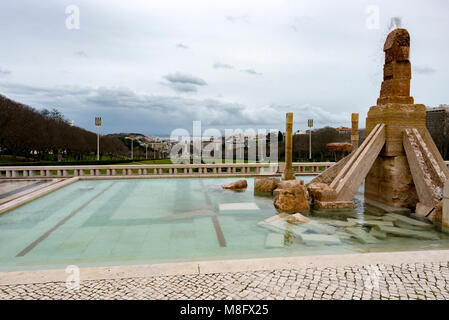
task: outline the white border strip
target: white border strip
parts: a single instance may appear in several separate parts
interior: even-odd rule
[[[74,178],[69,178],[59,182],[40,188],[39,189],[15,199],[0,205],[0,214],[16,208],[34,200],[54,191],[61,188],[66,186],[79,180],[79,177],[72,177]]]

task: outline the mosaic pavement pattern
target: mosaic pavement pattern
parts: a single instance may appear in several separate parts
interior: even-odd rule
[[[0,299],[201,299],[345,299],[380,299],[445,300],[449,298],[449,261],[440,263],[425,263],[390,265],[385,264],[341,267],[318,267],[288,270],[278,270],[167,276],[105,280],[93,280],[81,282],[79,289],[68,289],[65,282],[0,286]]]

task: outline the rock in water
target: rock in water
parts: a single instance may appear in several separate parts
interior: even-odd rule
[[[338,228],[329,225],[318,223],[320,222],[314,221],[310,221],[310,222],[302,224],[301,226],[308,229],[309,231],[320,234],[328,234],[332,235],[336,233],[337,229]]]
[[[303,243],[307,245],[337,245],[341,244],[341,243],[340,239],[336,236],[332,235],[312,234],[302,234],[299,236]]]
[[[378,243],[378,240],[374,237],[365,231],[359,228],[355,227],[350,227],[352,228],[346,228],[345,231],[352,235],[352,236],[356,238],[361,242],[367,244],[373,244]]]
[[[393,218],[394,218],[398,221],[400,221],[406,224],[423,229],[432,229],[435,227],[431,224],[427,223],[408,217],[403,215],[392,213],[390,213],[386,215]]]
[[[299,185],[293,188],[284,189],[280,189],[278,194],[274,200],[274,205],[278,210],[288,212],[296,212],[304,210],[310,210],[310,208],[307,197],[305,187],[301,185]]]
[[[377,225],[389,226],[393,227],[393,223],[390,221],[372,220],[351,219],[350,219],[347,220],[356,223],[360,225],[369,226],[379,226]]]
[[[310,219],[309,219],[301,214],[299,213],[295,213],[287,218],[287,222],[294,224],[300,224],[310,222]]]
[[[272,193],[274,189],[276,189],[278,185],[279,181],[279,179],[273,178],[261,178],[257,177],[254,181],[254,191],[257,192]]]
[[[337,199],[337,195],[335,190],[326,184],[325,183],[321,183],[315,182],[316,183],[311,183],[307,185],[307,189],[309,193],[309,194],[313,201],[328,202],[335,202]]]
[[[379,226],[374,227],[377,229],[386,232],[386,233],[404,237],[410,237],[425,240],[439,240],[440,238],[438,235],[429,231],[419,231],[400,228],[396,227],[392,227],[379,225]]]
[[[370,232],[368,233],[372,236],[378,239],[384,240],[387,239],[387,235],[386,232],[381,231],[376,229],[377,228],[371,228]]]
[[[303,180],[297,179],[299,180],[287,180],[279,182],[277,186],[280,189],[284,189],[293,188],[299,186],[303,186],[304,184]]]
[[[298,187],[301,188],[304,186],[304,182],[302,180],[298,179],[299,180],[287,180],[279,182],[276,189],[273,191],[273,195],[277,197],[282,189],[289,189]],[[306,197],[308,198],[307,188],[306,191]]]
[[[243,189],[247,188],[247,181],[245,180],[240,180],[236,181],[226,185],[222,185],[223,190],[224,189],[228,189],[235,190]]]

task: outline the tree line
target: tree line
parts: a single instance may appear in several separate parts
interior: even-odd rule
[[[0,95],[0,146],[1,154],[11,155],[15,157],[19,156],[27,159],[38,160],[51,160],[55,161],[63,159],[67,159],[82,160],[88,156],[96,153],[97,147],[97,134],[78,127],[71,125],[57,109],[49,110],[45,109],[40,111],[26,105],[19,103]],[[106,155],[113,159],[117,159],[124,155],[128,155],[130,150],[116,137],[100,136],[100,152],[102,156]]]

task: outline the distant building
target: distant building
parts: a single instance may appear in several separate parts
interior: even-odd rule
[[[436,137],[445,135],[448,131],[449,127],[449,105],[440,105],[439,107],[431,108],[428,107],[426,111],[426,124],[427,128],[432,136],[432,137]]]
[[[337,128],[334,129],[336,129],[338,133],[343,134],[347,133],[351,133],[352,129],[347,127],[341,126]]]

